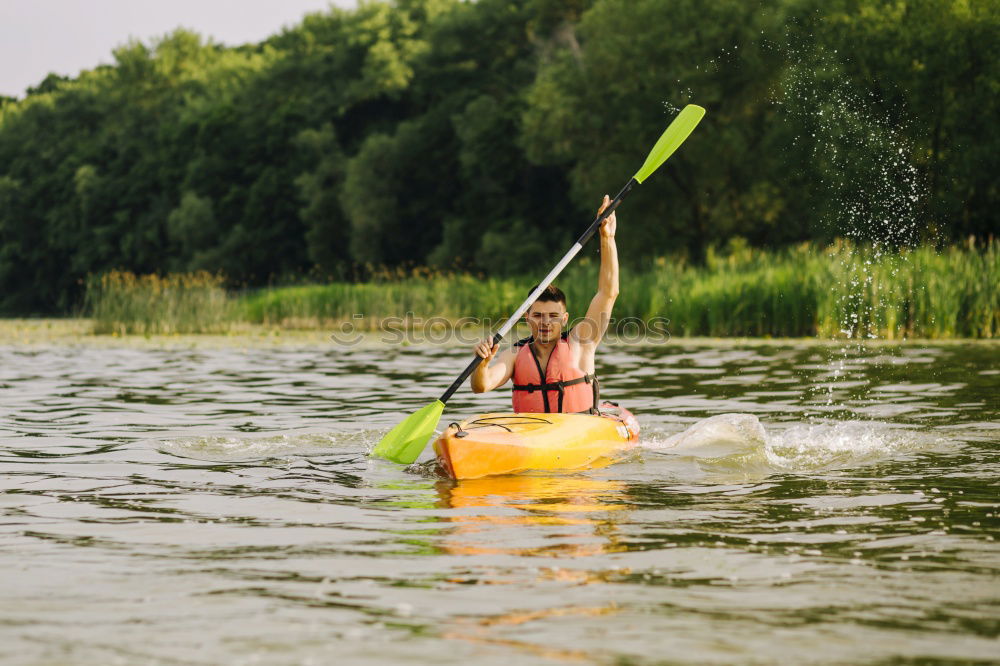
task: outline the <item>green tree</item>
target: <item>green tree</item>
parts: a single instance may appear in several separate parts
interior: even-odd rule
[[[997,201],[996,173],[1000,162],[995,146],[1000,137],[994,120],[1000,113],[1000,5],[994,0],[835,0],[831,2],[803,1],[796,10],[803,18],[795,38],[806,46],[802,64],[813,72],[826,70],[826,76],[810,78],[813,93],[829,106],[850,104],[862,108],[854,116],[867,121],[863,131],[869,134],[891,134],[895,151],[904,150],[906,160],[891,177],[910,180],[902,170],[911,165],[920,173],[919,206],[911,213],[912,223],[934,237],[983,236],[995,231],[995,216],[988,203]],[[830,173],[846,168],[856,184],[878,184],[888,162],[901,162],[890,154],[885,141],[851,140],[847,129],[840,163],[827,166]],[[868,201],[869,219],[898,216],[908,192],[895,190],[885,183],[872,201],[861,192],[852,193],[852,201]],[[838,198],[825,191],[827,202]]]
[[[212,251],[218,243],[218,231],[211,199],[188,190],[183,194],[179,205],[171,211],[167,218],[167,235],[174,250],[172,254],[173,261],[169,268],[174,271],[209,270],[217,268],[217,259]]]
[[[476,258],[477,264],[493,275],[528,274],[543,275],[558,257],[556,246],[561,245],[564,252],[569,242],[558,243],[556,237],[548,234],[544,235],[521,220],[512,220],[495,226],[484,234]]]
[[[762,103],[776,78],[775,57],[765,47],[761,33],[770,34],[783,19],[780,11],[763,11],[756,5],[736,0],[707,3],[685,0],[667,3],[660,0],[603,0],[585,12],[577,28],[581,50],[565,46],[541,67],[528,96],[522,139],[532,160],[560,164],[569,169],[576,200],[582,203],[580,214],[589,213],[598,197],[616,187],[635,170],[658,135],[682,106],[695,101],[709,109],[703,125],[657,176],[633,195],[623,219],[643,222],[623,224],[620,243],[628,256],[659,253],[685,248],[695,252],[739,229],[743,234],[775,241],[800,235],[798,231],[767,222],[783,205],[779,198],[761,211],[762,191],[772,196],[779,193],[767,190],[778,159],[765,148],[772,112]]]
[[[845,234],[882,239],[908,226],[936,239],[996,233],[1000,12],[996,0],[722,0],[706,4],[692,0],[399,0],[317,12],[259,44],[228,48],[181,29],[147,43],[130,41],[114,51],[114,61],[73,78],[50,75],[20,100],[0,99],[0,310],[7,313],[68,311],[79,301],[81,278],[117,267],[142,273],[198,267],[226,272],[233,283],[258,285],[306,274],[351,278],[356,264],[430,263],[500,272],[532,269],[577,234],[605,192],[613,194],[683,104],[702,103],[710,114],[681,150],[622,208],[619,241],[626,259],[682,250],[695,258],[736,233],[758,246]]]
[[[321,275],[346,277],[351,262],[350,247],[350,227],[337,198],[337,194],[344,178],[345,159],[336,138],[332,125],[327,123],[317,130],[304,130],[296,137],[296,145],[315,166],[312,170],[300,174],[295,181],[304,204],[300,209],[299,214],[307,229],[305,237],[309,256]]]
[[[340,202],[351,225],[350,242],[351,254],[358,262],[394,265],[424,257],[440,242],[441,220],[456,194],[453,137],[448,119],[441,114],[428,113],[420,118],[401,123],[393,136],[378,134],[368,137],[357,155],[348,162]]]

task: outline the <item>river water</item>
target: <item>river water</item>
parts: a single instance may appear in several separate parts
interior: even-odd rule
[[[434,399],[465,364],[469,352],[440,346],[290,345],[245,349],[176,345],[5,345],[0,351],[0,662],[15,664],[402,664],[919,663],[1000,659],[1000,450],[1000,346],[993,344],[835,346],[811,343],[697,343],[606,347],[598,356],[605,394],[636,412],[643,429],[640,449],[620,463],[585,472],[512,476],[455,483],[438,477],[427,461],[408,468],[367,457],[370,447],[404,414]],[[449,404],[445,419],[505,408],[509,393],[476,396],[462,390]]]

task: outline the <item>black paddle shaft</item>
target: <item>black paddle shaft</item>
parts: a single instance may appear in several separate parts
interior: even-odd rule
[[[608,207],[598,215],[586,231],[579,238],[576,243],[582,248],[592,237],[600,227],[601,223],[614,211],[624,198],[628,195],[632,188],[637,182],[633,177],[622,189],[610,203]],[[440,401],[445,404],[476,369],[483,359],[477,354],[465,369],[441,396]],[[498,332],[493,335],[492,345],[498,344],[504,337]]]

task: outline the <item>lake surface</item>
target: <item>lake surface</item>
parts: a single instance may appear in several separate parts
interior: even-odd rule
[[[23,664],[405,664],[918,663],[997,660],[1000,650],[1000,344],[970,344],[849,347],[802,343],[671,344],[604,348],[598,359],[604,395],[634,410],[643,428],[641,446],[630,458],[594,471],[453,482],[437,477],[428,461],[406,468],[366,457],[370,448],[402,415],[436,398],[467,362],[468,351],[434,346],[280,346],[246,350],[186,347],[0,345],[0,662]],[[442,425],[463,415],[507,408],[509,392],[474,396],[466,390],[451,400]]]

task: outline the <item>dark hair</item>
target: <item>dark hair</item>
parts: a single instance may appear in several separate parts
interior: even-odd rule
[[[550,284],[541,292],[535,302],[555,302],[562,303],[565,307],[567,304],[565,295],[560,289],[554,285]],[[529,290],[528,295],[534,292],[538,285],[536,285]]]

